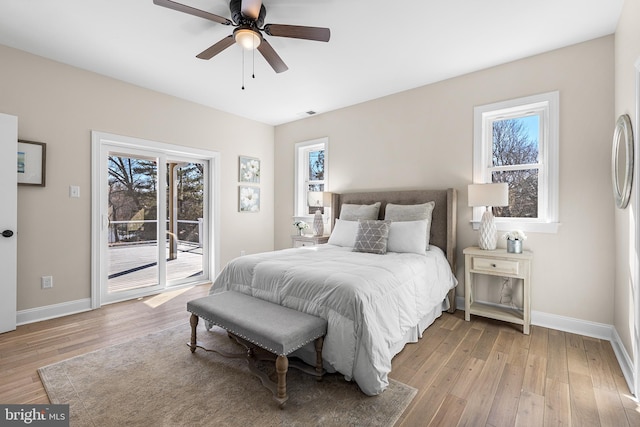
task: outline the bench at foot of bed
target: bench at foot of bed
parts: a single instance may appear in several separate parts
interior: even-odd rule
[[[286,376],[289,366],[288,354],[315,340],[316,358],[316,366],[313,373],[320,381],[324,372],[322,366],[322,351],[323,339],[327,329],[327,320],[247,295],[232,291],[227,291],[192,300],[187,303],[187,309],[191,313],[191,340],[188,344],[192,353],[199,347],[205,350],[216,352],[226,357],[246,357],[251,371],[260,379],[263,385],[272,391],[274,398],[282,409],[288,398],[286,391]],[[212,349],[206,349],[197,342],[196,331],[199,317],[226,330],[231,337],[235,339],[247,349],[246,355],[235,355]],[[277,384],[270,380],[268,376],[255,366],[255,360],[274,360],[277,374]],[[260,348],[271,354],[266,357],[257,353]],[[306,371],[305,367],[292,363],[291,366]]]

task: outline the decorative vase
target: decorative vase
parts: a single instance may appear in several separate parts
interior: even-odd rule
[[[522,253],[522,240],[515,240],[507,239],[507,252],[510,253],[514,253],[518,254]]]
[[[495,250],[497,246],[497,240],[496,233],[497,231],[492,212],[488,208],[483,214],[480,225],[479,232],[479,247],[484,250]]]
[[[315,214],[313,224],[314,236],[322,236],[324,233],[323,218],[320,210],[318,209]]]

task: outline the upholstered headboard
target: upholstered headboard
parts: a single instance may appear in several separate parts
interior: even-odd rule
[[[456,272],[456,247],[457,191],[452,188],[441,190],[412,190],[357,192],[349,193],[333,193],[332,204],[332,217],[335,221],[339,216],[342,204],[371,204],[377,202],[381,202],[379,214],[379,219],[384,219],[387,203],[408,205],[425,203],[431,201],[435,202],[432,218],[430,244],[437,246],[443,250],[454,273]],[[455,289],[450,298],[450,304],[455,308]]]

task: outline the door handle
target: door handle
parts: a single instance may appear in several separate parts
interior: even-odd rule
[[[2,232],[2,236],[8,238],[13,236],[14,232],[11,230],[5,230]]]

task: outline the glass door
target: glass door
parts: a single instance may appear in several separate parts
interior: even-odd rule
[[[205,163],[194,161],[187,161],[181,162],[171,159],[167,164],[166,208],[166,243],[167,262],[166,266],[167,286],[173,286],[195,280],[202,279],[204,273],[203,254],[206,238],[206,229],[204,205],[205,187],[204,173],[205,169]]]
[[[218,167],[218,153],[108,134],[94,132],[92,209],[94,213],[92,225],[92,307],[153,294],[169,289],[209,282],[216,265],[213,208],[218,190],[212,179]]]
[[[139,154],[109,151],[108,155],[107,208],[108,221],[107,238],[107,275],[106,294],[111,295],[141,289],[157,288],[161,285],[159,260],[161,256],[159,245],[159,225],[158,158]]]

